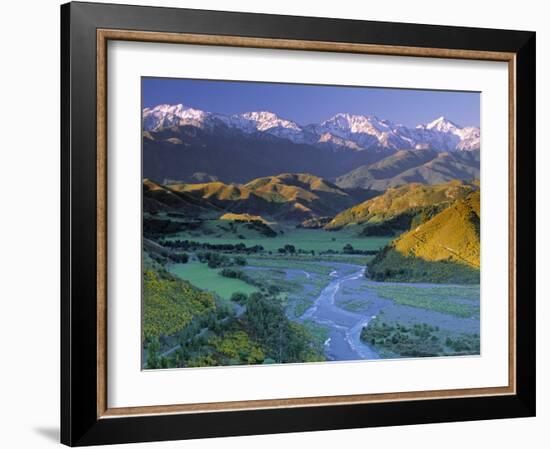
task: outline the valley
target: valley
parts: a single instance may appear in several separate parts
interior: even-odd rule
[[[321,122],[302,125],[268,111],[222,114],[175,104],[165,104],[143,109],[143,203],[142,368],[147,369],[342,361],[480,355],[480,133],[478,127],[462,127],[443,117],[410,127],[371,115],[338,113]]]
[[[220,196],[218,183],[211,189],[207,184],[164,186],[145,181],[144,204],[144,265],[190,285],[213,297],[211,310],[195,314],[190,323],[169,334],[159,333],[144,340],[143,367],[205,366],[224,364],[277,363],[304,361],[329,361],[476,354],[479,350],[476,337],[479,333],[479,271],[473,271],[473,277],[460,279],[462,266],[447,260],[452,276],[446,277],[428,269],[423,277],[380,278],[380,259],[395,248],[411,228],[418,230],[446,211],[454,212],[478,190],[475,184],[456,182],[431,186],[412,184],[392,190],[338,213],[322,227],[303,227],[300,221],[277,221],[281,210],[299,199],[315,210],[316,195],[312,186],[298,194],[287,186],[276,183],[278,192],[276,205],[254,201],[249,214],[240,202],[251,201],[254,191],[244,195],[242,186],[224,186]],[[389,263],[394,270],[407,265],[400,261]],[[384,231],[379,235],[368,235],[373,226]],[[264,186],[274,182],[251,182]],[[278,176],[287,180],[297,177]]]

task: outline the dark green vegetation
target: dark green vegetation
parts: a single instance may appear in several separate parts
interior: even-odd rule
[[[246,265],[246,259],[241,256],[236,256],[230,257],[220,253],[216,252],[198,252],[197,255],[198,260],[203,263],[207,264],[209,268],[213,268],[228,267],[236,265],[238,266],[242,266]]]
[[[172,264],[173,251],[180,248],[166,247],[151,241],[145,246],[143,280],[143,366],[151,369],[181,367],[213,366],[239,364],[280,363],[324,360],[322,344],[319,340],[318,331],[310,332],[311,327],[292,322],[285,316],[285,296],[279,296],[282,286],[254,286],[258,283],[241,269],[247,265],[247,260],[242,255],[226,252],[192,251],[198,262]],[[185,277],[193,278],[193,283],[205,289],[198,288],[186,281]],[[168,272],[163,266],[170,267],[174,274]],[[185,244],[188,250],[195,247]]]
[[[246,294],[238,293],[233,298],[244,312],[238,316],[231,308],[225,308],[223,314],[218,311],[200,316],[195,316],[188,326],[171,336],[149,337],[146,342],[145,349],[146,357],[144,366],[151,369],[158,368],[213,366],[272,363],[282,363],[324,360],[322,345],[316,335],[312,334],[307,326],[300,325],[289,320],[286,316],[281,302],[275,297],[259,293]]]
[[[450,261],[430,261],[416,257],[407,257],[397,251],[390,245],[381,250],[373,260],[369,263],[368,268],[367,277],[380,282],[425,282],[440,283],[463,284],[479,284],[480,280],[480,271],[466,265],[454,263]]]
[[[231,243],[204,243],[196,241],[175,239],[172,240],[168,239],[166,240],[162,239],[155,243],[157,247],[166,248],[165,251],[196,251],[200,250],[232,252],[240,254],[253,254],[265,251],[264,247],[260,245],[248,246],[241,242],[235,244]],[[148,241],[149,244],[153,242]]]
[[[288,320],[281,303],[265,295],[257,293],[250,295],[246,303],[246,320],[251,333],[266,349],[267,356],[276,362],[297,362],[320,361],[324,360],[322,346],[317,345],[306,327]]]
[[[280,248],[284,249],[287,244],[295,247],[295,255],[308,253],[314,255],[340,253],[348,243],[356,250],[376,251],[388,242],[389,238],[385,236],[366,238],[355,233],[353,229],[346,229],[336,232],[327,232],[322,230],[287,227],[274,238],[266,238],[245,229],[241,233],[225,232],[217,228],[216,221],[205,220],[196,230],[179,232],[158,240],[163,246],[173,249],[177,248],[182,251],[208,250],[217,251],[231,251],[243,254],[277,253]],[[212,233],[211,228],[216,228]]]
[[[474,191],[465,198],[456,200],[453,204],[424,223],[412,230],[403,234],[380,252],[369,265],[368,276],[375,280],[384,281],[466,283],[479,283],[480,251],[479,216],[479,191]]]
[[[388,323],[379,318],[375,318],[361,331],[361,339],[374,347],[389,357],[429,357],[451,355],[475,355],[480,353],[479,334],[462,334],[453,338],[436,326],[432,326],[426,323],[419,323],[409,326],[398,323]]]

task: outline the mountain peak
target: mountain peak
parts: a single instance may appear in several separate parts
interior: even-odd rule
[[[236,116],[244,117],[245,118],[256,121],[275,120],[279,119],[278,115],[272,112],[268,111],[249,111],[251,112],[247,112],[240,114],[236,114]]]
[[[393,125],[389,120],[380,120],[376,115],[363,115],[340,112],[320,124],[320,127],[334,134],[338,134],[341,137],[346,138],[349,136],[341,133],[354,133],[375,135],[379,135],[384,132],[392,131]]]
[[[301,127],[296,123],[290,120],[284,119],[272,112],[268,111],[252,111],[239,114],[235,114],[231,116],[232,121],[232,125],[237,127],[246,132],[259,131],[267,131],[279,137],[287,138],[294,141],[303,140]]]
[[[176,111],[180,111],[184,109],[184,105],[180,103],[178,104],[160,104],[153,107],[147,108],[146,107],[143,112],[148,111],[169,112],[172,113]]]
[[[352,114],[345,112],[339,112],[334,115],[330,118],[321,123],[322,124],[339,121],[345,121],[349,123],[358,122],[364,122],[377,123],[382,122],[377,116],[373,115]]]
[[[445,117],[446,116],[441,116],[426,125],[425,124],[425,128],[430,130],[434,129],[435,130],[444,132],[448,132],[455,129],[461,129],[461,127]]]
[[[180,103],[175,105],[166,104],[162,104],[149,108],[145,108],[142,112],[144,131],[156,131],[165,128],[184,125],[203,126],[206,118],[210,116],[210,113],[200,110],[187,107]]]

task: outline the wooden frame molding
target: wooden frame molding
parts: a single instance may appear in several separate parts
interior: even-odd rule
[[[97,28],[97,224],[97,417],[102,419],[138,415],[176,414],[314,406],[341,405],[404,401],[509,395],[516,393],[516,226],[516,53],[504,52],[345,43],[303,40],[257,38],[204,34],[168,33]],[[107,387],[107,203],[107,43],[114,40],[148,42],[278,49],[309,51],[319,51],[438,58],[467,59],[508,62],[509,78],[509,303],[509,386],[499,387],[355,395],[226,402],[197,404],[165,405],[121,408],[108,408]]]
[[[97,29],[98,43],[112,40],[197,45],[222,46],[273,49],[333,52],[402,56],[415,57],[435,57],[440,58],[503,61],[508,62],[513,60],[515,53],[503,52],[469,50],[417,47],[380,45],[370,44],[341,43],[326,41],[313,41],[282,39],[254,38],[249,37],[201,34],[156,32],[108,29]]]

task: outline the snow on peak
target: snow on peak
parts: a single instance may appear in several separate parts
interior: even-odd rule
[[[467,127],[463,128],[445,117],[442,116],[427,124],[419,125],[415,128],[416,139],[417,143],[431,148],[447,150],[474,150],[480,148],[480,132],[479,128],[473,127]]]
[[[295,142],[301,143],[306,141],[306,135],[300,126],[295,122],[281,118],[275,113],[267,111],[255,111],[231,115],[227,126],[237,128],[246,133],[263,132]]]
[[[460,129],[461,127],[449,120],[445,116],[441,116],[433,121],[425,125],[426,129],[439,131],[444,132],[451,132],[457,129]]]
[[[238,120],[251,122],[257,131],[265,131],[277,127],[301,131],[301,128],[295,122],[284,119],[281,118],[274,113],[267,111],[258,111],[256,112],[248,112],[231,116],[236,119],[238,124]]]
[[[240,116],[249,120],[258,121],[258,122],[271,121],[278,120],[279,118],[275,113],[268,111],[250,111],[252,112],[247,112],[240,114],[236,114],[236,116]]]
[[[151,108],[145,108],[143,111],[143,126],[145,131],[155,131],[164,128],[185,125],[203,126],[205,121],[211,114],[204,111],[192,108],[187,108],[182,104],[171,105],[167,104],[162,104]]]
[[[474,150],[480,148],[480,129],[475,127],[461,127],[445,117],[441,116],[429,123],[410,128],[373,115],[363,115],[341,112],[320,123],[308,125],[303,127],[291,120],[285,119],[270,111],[254,111],[230,115],[214,113],[188,107],[182,104],[161,104],[154,107],[143,109],[143,131],[157,131],[161,129],[186,125],[211,130],[221,126],[227,129],[235,129],[246,134],[267,134],[299,143],[320,144],[329,144],[335,149],[345,149],[357,151],[375,149],[406,149],[431,148],[442,151],[459,150]]]
[[[363,115],[344,113],[339,113],[317,125],[309,125],[316,133],[321,135],[328,132],[333,135],[348,141],[352,141],[364,148],[381,147],[409,148],[409,144],[406,139],[399,135],[400,125],[396,125],[388,120],[382,120],[374,115]]]
[[[387,132],[391,132],[395,126],[393,123],[388,120],[382,120],[374,115],[363,115],[344,113],[338,113],[329,119],[321,123],[320,126],[329,130],[338,131],[345,133],[359,133],[375,135],[379,136],[382,133]]]
[[[344,139],[340,137],[334,135],[328,132],[327,132],[318,137],[317,143],[322,144],[327,144],[331,145],[334,150],[344,148],[351,149],[357,151],[363,150],[358,144],[353,141]]]

